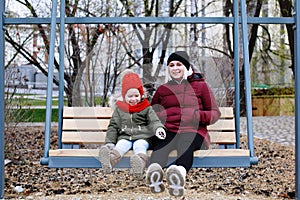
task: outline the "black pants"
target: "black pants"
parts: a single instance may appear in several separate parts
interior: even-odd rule
[[[159,139],[156,137],[153,138],[153,151],[150,159],[150,163],[158,163],[163,167],[167,167],[169,154],[173,150],[177,150],[177,158],[172,164],[183,166],[187,172],[191,169],[193,162],[193,154],[195,150],[205,149],[203,142],[204,140],[202,136],[196,133],[184,133],[178,134],[167,132],[167,137],[163,140]]]

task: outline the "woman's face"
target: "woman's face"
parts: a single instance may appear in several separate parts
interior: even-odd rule
[[[184,64],[179,61],[171,61],[168,66],[169,73],[171,77],[177,81],[179,81],[180,82],[183,78],[185,72],[185,68]]]

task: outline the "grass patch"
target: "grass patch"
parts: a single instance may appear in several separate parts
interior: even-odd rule
[[[46,100],[40,100],[27,98],[28,99],[13,99],[11,102],[11,104],[16,105],[22,104],[20,105],[24,106],[46,106]],[[57,100],[52,100],[52,106],[57,106],[59,105],[59,101]],[[67,101],[66,102],[65,100],[64,105],[67,105]]]
[[[33,108],[31,109],[25,109],[15,110],[11,111],[16,115],[14,116],[19,116],[18,121],[19,122],[45,122],[46,114],[46,109],[39,109]],[[58,108],[54,108],[53,107],[52,112],[51,122],[58,122]]]

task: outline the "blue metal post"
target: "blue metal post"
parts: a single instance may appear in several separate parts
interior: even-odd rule
[[[238,1],[234,1],[233,9],[234,21],[233,28],[234,26],[234,75],[235,95],[235,119],[236,137],[236,148],[240,148],[240,86],[239,67],[239,18],[238,5]]]
[[[50,39],[50,48],[49,52],[48,69],[47,85],[46,110],[45,128],[44,149],[44,157],[40,160],[41,164],[47,165],[48,163],[49,152],[50,146],[50,140],[51,126],[52,106],[53,79],[54,57],[55,38],[56,32],[56,25],[57,5],[57,0],[52,0],[51,20]]]
[[[62,134],[62,118],[64,102],[64,41],[65,21],[65,0],[61,0],[60,3],[60,33],[59,58],[59,66],[60,64],[59,71],[59,109],[58,132],[58,148],[62,148],[62,144],[61,140]]]
[[[206,33],[205,28],[205,24],[203,23],[202,25],[201,40],[203,47],[206,43],[205,44]],[[202,13],[202,17],[205,17],[205,2],[206,1],[202,0],[202,6],[201,4]],[[199,68],[203,71],[201,72],[205,74],[205,62],[206,61],[202,60],[201,64],[201,68]],[[205,57],[205,48],[202,48],[201,51],[201,55],[203,59]]]
[[[4,159],[5,161],[4,152],[4,144],[5,146],[4,137],[4,115],[5,117],[4,108],[4,80],[5,76],[4,75],[5,71],[4,70],[5,62],[4,56],[5,58],[5,36],[4,32],[5,28],[4,25],[5,5],[5,0],[2,0],[0,4],[0,55],[0,66],[1,70],[0,77],[0,124],[0,173],[0,199],[4,199],[4,188],[5,180],[4,175],[5,177],[4,166]]]
[[[294,40],[294,44],[295,48],[294,48],[295,70],[295,135],[295,157],[296,155],[295,162],[295,176],[296,184],[295,182],[296,190],[296,199],[300,199],[299,188],[300,190],[300,167],[299,169],[300,163],[300,111],[300,62],[300,58],[299,54],[300,50],[300,43],[299,39],[300,33],[300,4],[298,0],[295,0],[295,19]]]
[[[250,162],[253,164],[257,163],[257,157],[254,156],[254,142],[252,124],[252,109],[251,94],[250,73],[248,46],[248,36],[247,21],[246,8],[246,4],[245,0],[241,0],[240,4],[241,8],[241,15],[242,35],[243,47],[244,67],[245,80],[246,100],[246,107],[247,125],[248,145],[248,146],[250,153]]]

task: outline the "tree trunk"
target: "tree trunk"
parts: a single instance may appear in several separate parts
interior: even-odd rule
[[[291,24],[286,24],[286,28],[288,33],[288,39],[290,48],[291,58],[292,65],[289,67],[293,70],[292,71],[295,78],[295,70],[294,47],[294,36],[293,25]],[[290,0],[278,0],[282,17],[292,17],[292,1]]]

